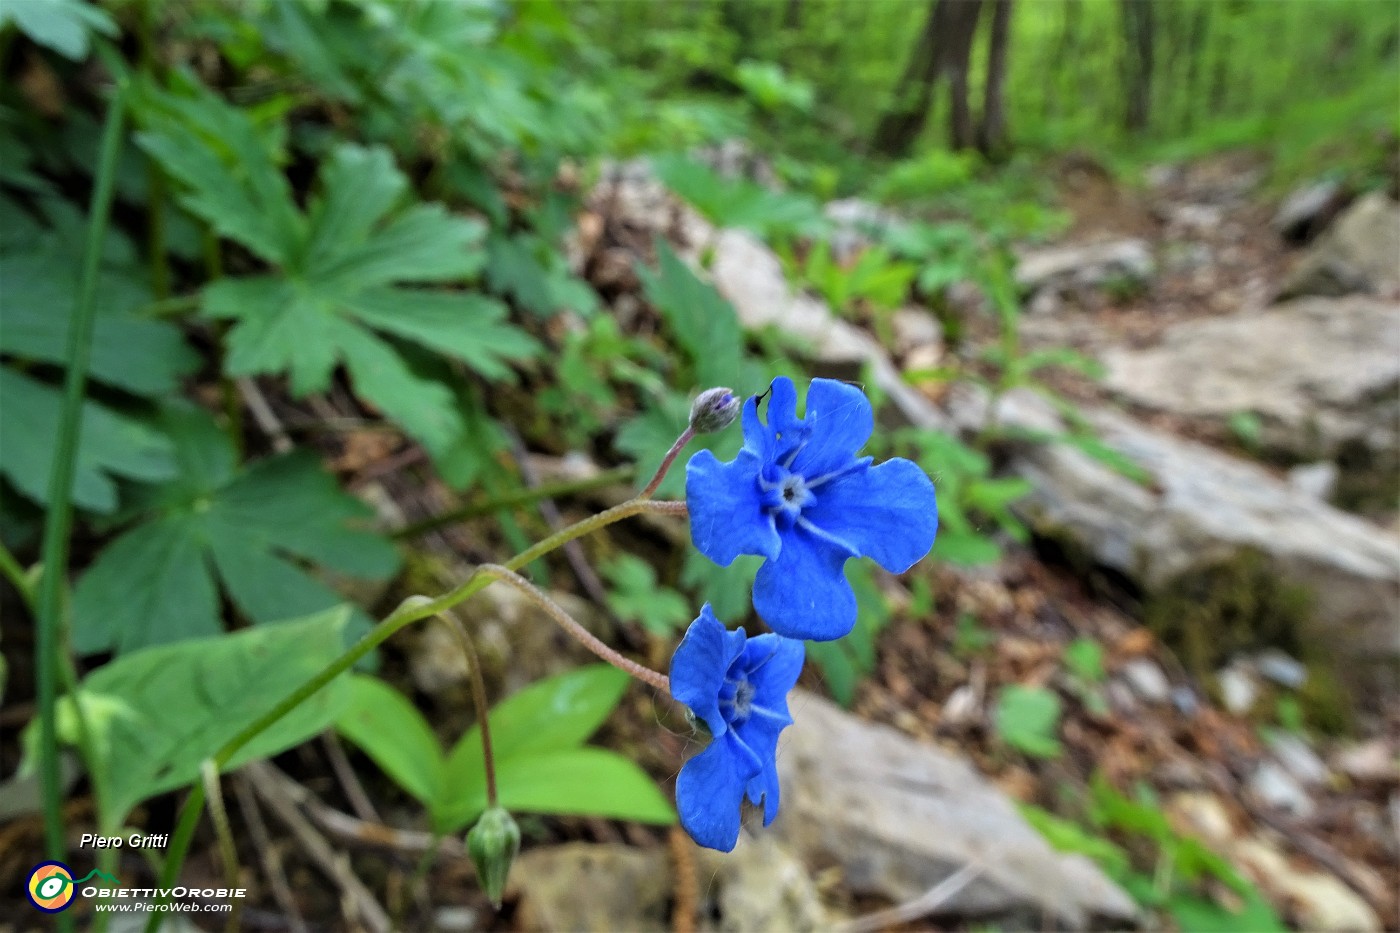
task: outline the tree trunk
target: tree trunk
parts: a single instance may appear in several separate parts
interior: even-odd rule
[[[969,98],[969,76],[971,53],[982,5],[981,0],[944,0],[944,5],[950,5],[948,29],[943,50],[945,63],[942,70],[948,77],[951,97],[950,120],[950,147],[955,151],[973,147],[976,143],[975,132]]]
[[[1124,81],[1127,95],[1124,126],[1131,132],[1140,132],[1146,129],[1150,121],[1151,109],[1151,91],[1154,62],[1155,16],[1152,0],[1120,0],[1125,48],[1123,62]]]
[[[1009,34],[1013,0],[993,0],[993,11],[989,37],[987,78],[984,91],[982,119],[978,135],[978,147],[984,156],[995,160],[1005,153],[1007,144],[1004,99],[1004,90],[1007,68]]]
[[[955,0],[930,0],[927,16],[902,74],[893,92],[889,106],[880,118],[872,139],[872,148],[879,153],[896,158],[906,156],[926,123],[940,64],[942,43],[949,11]]]

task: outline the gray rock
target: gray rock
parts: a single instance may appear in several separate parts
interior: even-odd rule
[[[1372,192],[1352,204],[1306,253],[1286,279],[1279,297],[1292,297],[1312,295],[1335,296],[1359,292],[1390,296],[1400,290],[1400,204],[1380,192]]]
[[[807,344],[820,372],[841,378],[862,379],[868,374],[880,391],[885,393],[904,422],[917,427],[948,430],[948,419],[917,391],[907,384],[880,345],[866,332],[835,317],[825,303],[810,296],[794,293],[786,281],[777,255],[751,234],[737,230],[722,230],[714,240],[709,273],[717,289],[732,303],[743,326],[750,329],[772,325]]]
[[[1155,271],[1155,264],[1149,244],[1141,239],[1124,239],[1099,243],[1049,247],[1025,252],[1019,258],[1015,274],[1017,285],[1027,294],[1046,288],[1061,290],[1098,287],[1115,281],[1143,285],[1150,281]]]
[[[669,930],[669,901],[672,887],[667,859],[656,853],[621,845],[578,842],[522,852],[512,869],[507,891],[521,898],[517,919],[520,928],[529,931],[596,931],[602,933],[624,930],[634,933]]]
[[[1338,750],[1332,757],[1333,766],[1356,782],[1400,784],[1400,757],[1387,739],[1382,737],[1346,746]]]
[[[1266,805],[1286,812],[1300,818],[1307,818],[1314,810],[1315,806],[1311,798],[1295,778],[1278,763],[1266,760],[1260,763],[1248,781],[1246,789]]]
[[[439,933],[466,933],[481,928],[481,919],[477,910],[465,906],[450,905],[438,907],[434,912],[434,924],[433,929]]]
[[[941,907],[938,916],[992,916],[1044,927],[1048,918],[1074,929],[1084,929],[1096,918],[1120,925],[1133,922],[1137,910],[1131,899],[1086,858],[1056,853],[1020,816],[1012,802],[965,760],[939,748],[917,742],[889,728],[860,720],[818,697],[796,690],[789,699],[796,723],[785,732],[778,751],[783,807],[772,829],[809,864],[836,863],[844,873],[844,887],[856,894],[878,895],[899,902],[915,899],[968,864],[980,864],[982,873]]]
[[[714,897],[717,903],[721,931],[743,933],[781,930],[793,933],[808,933],[830,927],[815,884],[807,868],[770,833],[754,836],[743,835],[733,852],[725,854],[703,849],[699,850],[699,866],[702,878],[712,882],[702,886],[706,894]]]
[[[1011,470],[1029,480],[1034,491],[1015,506],[1019,514],[1040,533],[1072,541],[1099,564],[1124,574],[1150,591],[1162,589],[1187,574],[1227,560],[1246,550],[1259,552],[1280,577],[1311,589],[1314,599],[1310,637],[1334,649],[1383,690],[1394,675],[1394,660],[1400,656],[1400,627],[1395,624],[1400,597],[1400,537],[1296,492],[1264,469],[1203,446],[1144,426],[1108,410],[1087,410],[1083,416],[1105,444],[1145,470],[1151,481],[1142,486],[1068,444],[1025,444],[1012,456]],[[1050,405],[1031,393],[1019,389],[1003,397],[997,410],[1000,424],[1033,431],[1063,433],[1066,429]],[[974,406],[962,405],[961,412],[975,412]]]
[[[1265,742],[1276,760],[1291,776],[1305,786],[1317,786],[1325,783],[1329,775],[1328,769],[1321,759],[1303,739],[1296,735],[1278,730],[1271,730],[1266,734]]]
[[[894,338],[894,350],[897,355],[903,356],[919,348],[931,346],[935,347],[941,356],[943,339],[943,329],[938,320],[926,309],[914,306],[906,306],[895,311],[890,320]]]
[[[1321,461],[1316,463],[1302,464],[1288,470],[1288,484],[1304,495],[1320,501],[1330,501],[1335,493],[1340,474],[1338,466],[1332,461]]]
[[[1137,658],[1127,663],[1122,669],[1122,674],[1138,696],[1151,703],[1164,703],[1170,699],[1170,684],[1160,666],[1154,661],[1144,658]]]
[[[1345,194],[1341,182],[1331,179],[1326,179],[1297,188],[1286,197],[1272,220],[1272,227],[1282,238],[1290,242],[1302,243],[1314,237],[1332,218],[1340,207]]]
[[[877,204],[857,198],[847,198],[830,202],[824,206],[824,214],[832,224],[830,243],[833,258],[838,262],[844,262],[869,245],[883,232],[903,226],[905,222],[900,216]]]
[[[1104,354],[1107,387],[1137,405],[1225,424],[1237,413],[1251,413],[1260,420],[1262,442],[1300,457],[1329,457],[1354,442],[1374,451],[1391,451],[1400,443],[1400,304],[1356,297],[1338,300],[1306,299],[1256,312],[1185,322],[1170,330],[1158,346],[1145,350],[1115,349]]]

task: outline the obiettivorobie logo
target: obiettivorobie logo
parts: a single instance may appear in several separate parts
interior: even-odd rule
[[[96,877],[115,885],[121,884],[115,877],[95,869],[80,879],[74,879],[72,871],[66,864],[56,861],[47,861],[38,865],[32,870],[27,883],[26,892],[31,902],[38,910],[49,913],[58,913],[68,908],[74,899],[77,887]]]
[[[45,913],[58,913],[67,909],[79,894],[86,898],[101,899],[94,909],[100,912],[156,911],[179,912],[226,912],[232,909],[229,898],[243,898],[247,896],[246,888],[128,888],[112,875],[95,869],[80,878],[75,878],[70,867],[60,861],[46,861],[32,868],[26,886],[27,896],[35,908]],[[187,897],[221,899],[221,903],[194,904],[182,901]],[[87,884],[94,878],[100,879],[102,886]],[[161,903],[147,898],[170,898]]]

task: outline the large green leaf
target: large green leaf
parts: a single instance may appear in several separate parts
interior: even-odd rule
[[[112,512],[118,504],[114,475],[153,482],[172,477],[176,469],[170,442],[146,424],[90,400],[83,402],[72,497],[76,506],[98,512]],[[23,375],[6,366],[0,366],[0,397],[3,401],[4,417],[0,419],[0,472],[23,494],[41,504],[49,500],[49,486],[56,441],[54,426],[59,422],[63,395],[59,389]]]
[[[84,679],[77,692],[98,762],[94,778],[100,783],[103,830],[116,830],[137,802],[190,783],[199,777],[201,765],[254,719],[262,715],[342,653],[349,610],[341,606],[303,619],[222,636],[145,649],[108,662]],[[225,771],[294,746],[328,727],[347,700],[346,677],[336,679],[255,738],[234,756]],[[60,706],[60,735],[66,743],[77,744],[80,726],[72,697]]]
[[[304,214],[292,201],[287,183],[247,115],[207,92],[191,98],[153,92],[142,145],[169,171],[188,186],[184,206],[277,268],[270,274],[220,280],[204,289],[203,308],[208,316],[231,321],[225,369],[232,375],[288,372],[295,395],[325,390],[337,365],[344,364],[358,395],[396,420],[437,455],[446,455],[465,430],[446,385],[418,374],[406,360],[394,340],[406,340],[459,361],[491,380],[510,376],[509,362],[533,356],[539,348],[532,338],[505,322],[506,308],[493,298],[455,290],[430,290],[421,286],[463,282],[479,274],[485,264],[484,225],[475,219],[452,216],[440,205],[407,202],[410,184],[386,149],[339,145],[320,168],[316,193]],[[217,131],[242,133],[242,142],[231,144],[212,136]],[[193,139],[184,122],[194,123]]]
[[[0,30],[11,21],[32,40],[74,61],[81,61],[88,55],[93,33],[111,37],[117,35],[117,27],[108,13],[84,0],[3,0],[0,4]]]
[[[662,315],[678,343],[693,363],[696,383],[699,388],[728,385],[742,392],[743,333],[733,307],[709,284],[700,280],[666,243],[657,241],[658,268],[655,272],[643,266],[638,267],[646,296]]]
[[[513,757],[500,761],[496,772],[501,806],[516,812],[589,815],[664,825],[675,822],[674,811],[648,775],[632,761],[613,752],[594,748],[578,748]],[[484,785],[473,785],[454,798],[438,824],[439,831],[458,831],[473,822],[487,806]]]
[[[439,743],[421,714],[400,692],[375,677],[356,675],[350,678],[348,702],[336,722],[337,730],[373,759],[377,765],[401,787],[427,806],[432,807],[442,793],[444,770],[443,754]]]
[[[535,683],[498,704],[490,713],[494,754],[498,762],[517,756],[560,750],[580,745],[594,732],[618,703],[628,683],[627,675],[605,663],[576,669]],[[474,726],[460,740],[447,759],[446,781],[449,788],[460,788],[484,783],[484,767],[479,729]]]
[[[186,406],[168,409],[162,423],[176,443],[181,472],[171,483],[147,491],[136,508],[145,520],[113,541],[80,579],[74,592],[74,647],[84,653],[113,649],[127,651],[153,644],[219,632],[216,578],[240,610],[256,622],[272,621],[317,611],[340,602],[338,595],[298,566],[301,561],[313,562],[357,577],[378,578],[390,574],[397,565],[397,554],[384,538],[350,525],[369,516],[369,507],[343,492],[309,452],[293,452],[235,471],[234,451],[206,413]]]

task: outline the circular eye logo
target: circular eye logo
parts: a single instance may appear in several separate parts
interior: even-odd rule
[[[32,870],[28,880],[26,891],[31,903],[39,910],[50,913],[56,913],[65,910],[73,901],[75,894],[75,886],[71,871],[63,862],[49,861],[38,865]]]

